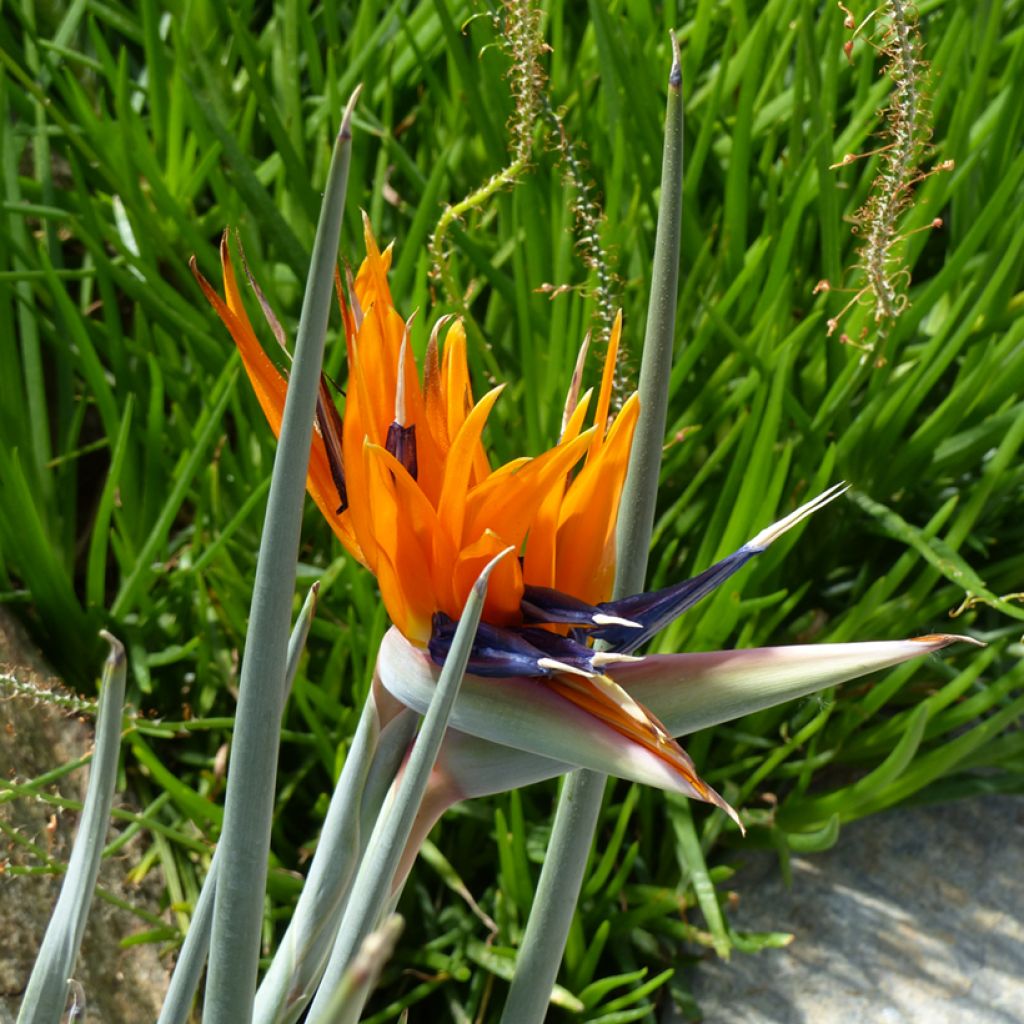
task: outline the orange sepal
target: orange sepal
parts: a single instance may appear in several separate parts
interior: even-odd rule
[[[519,560],[512,554],[498,562],[490,577],[482,618],[487,622],[501,626],[519,625],[521,621],[520,605],[522,600],[523,584]],[[473,585],[486,565],[509,546],[503,538],[488,529],[478,540],[461,551],[454,566],[453,583],[455,602],[455,613],[447,612],[453,618],[457,618],[461,613]]]
[[[462,539],[467,496],[472,468],[471,453],[480,446],[480,440],[484,426],[494,404],[505,386],[500,384],[481,399],[462,423],[453,441],[446,461],[444,479],[438,505],[438,517],[454,546],[458,549]]]
[[[266,354],[255,335],[239,293],[228,246],[228,232],[224,231],[219,248],[227,302],[220,296],[199,270],[194,256],[190,261],[190,267],[202,291],[229,331],[241,356],[246,373],[262,410],[275,437],[279,437],[288,383]],[[339,498],[332,477],[323,438],[317,430],[312,439],[307,485],[310,495],[338,538],[353,557],[365,564],[365,558],[347,517],[337,513]]]
[[[361,353],[357,337],[347,338],[349,378],[342,432],[343,453],[350,504],[349,514],[354,533],[365,556],[365,563],[371,571],[376,572],[377,554],[376,525],[368,502],[365,498],[368,488],[363,448],[366,442],[381,445],[384,439],[374,420],[362,370]]]
[[[390,479],[396,504],[395,519],[400,534],[393,551],[387,552],[401,580],[409,581],[407,589],[421,587],[420,581],[429,582],[428,599],[432,601],[432,610],[455,607],[452,586],[452,575],[456,554],[438,520],[436,511],[417,483],[392,454],[380,446],[367,445],[369,456],[379,461]],[[421,608],[424,602],[418,598],[406,600],[410,607]]]
[[[556,545],[556,580],[559,589],[585,601],[597,603],[608,598],[614,580],[615,562],[615,529],[620,499],[639,410],[639,397],[633,394],[620,411],[597,458],[590,458],[568,488],[561,507]]]
[[[711,800],[712,791],[697,774],[693,761],[653,714],[622,691],[619,696],[613,695],[595,679],[589,679],[565,673],[554,676],[545,681],[547,686],[564,698],[609,726],[631,741],[636,742],[673,768],[705,800]],[[615,683],[608,680],[615,691],[620,689]]]
[[[552,483],[536,513],[527,538],[523,566],[524,580],[529,584],[545,587],[554,587],[556,566],[555,556],[559,514],[568,478],[567,476]],[[593,391],[588,390],[579,400],[563,431],[561,444],[569,443],[579,437]]]
[[[605,360],[595,416],[595,425],[598,429],[588,454],[588,462],[595,458],[603,445],[608,427],[608,419],[613,388],[622,324],[622,314],[621,309],[616,315],[610,335]]]
[[[424,394],[424,409],[426,425],[441,456],[445,456],[450,446],[443,384],[438,347],[438,336],[441,329],[451,316],[446,316],[438,319],[431,332],[425,353],[423,390]]]
[[[462,542],[472,541],[490,527],[517,550],[522,544],[543,502],[552,488],[558,486],[585,451],[591,438],[588,432],[531,460],[511,473],[496,471],[481,484],[471,490],[467,498]]]
[[[364,242],[367,254],[356,276],[354,288],[362,309],[368,314],[371,306],[377,303],[383,303],[382,308],[394,308],[387,277],[392,262],[392,247],[388,246],[382,254],[379,248],[371,227],[368,215],[362,212]]]
[[[430,637],[431,619],[436,606],[429,570],[429,546],[433,540],[429,522],[416,514],[423,508],[411,509],[399,500],[393,473],[387,462],[391,455],[383,449],[366,442],[364,446],[365,479],[368,487],[366,498],[371,510],[377,543],[375,572],[385,605],[392,620],[405,636],[416,643],[425,644]]]
[[[387,428],[394,419],[396,386],[400,348],[406,326],[394,309],[377,316],[378,305],[368,308],[356,336],[356,352],[360,374],[361,400],[365,399],[362,412],[367,423],[372,425],[374,443],[386,436]],[[350,376],[354,371],[350,362]]]
[[[285,380],[266,354],[257,339],[243,308],[237,315],[201,273],[194,256],[190,259],[190,267],[205,296],[229,331],[242,358],[243,364],[259,403],[275,435],[279,435],[287,387]],[[221,243],[221,259],[226,279],[229,272],[234,278],[227,247],[227,232],[225,231]]]

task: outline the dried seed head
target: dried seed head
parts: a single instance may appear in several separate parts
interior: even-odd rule
[[[880,156],[880,167],[866,202],[853,217],[853,233],[863,240],[858,250],[857,268],[863,276],[863,283],[838,315],[827,321],[828,335],[832,335],[847,312],[862,300],[871,305],[879,335],[884,337],[890,324],[907,308],[910,277],[901,243],[914,232],[900,232],[900,221],[913,203],[915,186],[932,173],[952,168],[949,160],[923,172],[920,166],[930,153],[931,121],[924,87],[927,64],[923,59],[923,42],[917,28],[915,11],[902,0],[887,0],[858,23],[850,9],[840,3],[845,27],[854,33],[843,48],[850,58],[854,41],[874,18],[875,39],[869,41],[885,62],[883,72],[894,83],[889,103],[883,112],[882,145],[866,153],[846,154],[832,169],[843,168],[864,157]],[[935,218],[924,230],[937,226],[942,222]]]

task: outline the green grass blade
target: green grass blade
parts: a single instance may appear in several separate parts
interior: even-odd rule
[[[205,417],[197,426],[198,432],[192,450],[176,473],[169,493],[158,517],[136,557],[134,567],[123,583],[111,607],[111,615],[117,619],[135,605],[140,592],[148,582],[153,572],[153,562],[166,538],[194,480],[201,467],[208,462],[209,447],[223,426],[222,418],[231,395],[231,388],[237,373],[225,373],[212,397],[213,405],[205,410]]]
[[[731,947],[718,897],[711,879],[693,818],[692,809],[689,801],[668,795],[668,814],[675,840],[676,855],[682,877],[693,886],[700,908],[712,937],[714,949],[720,957],[728,959]]]
[[[102,606],[104,598],[105,578],[109,539],[109,527],[126,455],[134,408],[134,396],[129,396],[122,412],[120,427],[113,449],[110,466],[97,508],[87,562],[86,589],[87,605]]]

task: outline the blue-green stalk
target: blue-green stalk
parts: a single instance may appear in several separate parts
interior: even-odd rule
[[[678,287],[683,175],[683,108],[680,54],[677,39],[672,34],[673,62],[669,78],[660,201],[651,290],[639,381],[640,412],[617,522],[617,569],[614,592],[616,597],[643,591],[654,516],[666,419]],[[539,1024],[546,1015],[593,840],[607,776],[581,769],[568,776],[562,787],[551,838],[517,960],[516,970],[501,1020],[502,1024]]]
[[[107,832],[116,784],[126,677],[125,651],[120,642],[107,632],[101,631],[111,649],[104,666],[96,728],[95,747],[80,824],[58,900],[45,934],[23,998],[17,1024],[58,1024],[64,1012],[69,987],[94,891]]]
[[[514,550],[510,547],[493,559],[483,570],[470,592],[429,708],[403,771],[393,787],[393,799],[378,818],[355,879],[347,908],[322,981],[307,1018],[307,1024],[333,1024],[333,1002],[337,991],[343,984],[346,972],[364,941],[390,906],[396,869],[406,846],[458,694],[482,613],[489,577],[497,563]]]
[[[186,1024],[190,1017],[192,1006],[209,950],[214,900],[223,852],[218,847],[212,859],[198,899],[163,1002],[157,1024]],[[316,608],[319,585],[317,581],[310,589],[290,637],[283,697],[286,701],[294,680]]]
[[[257,992],[253,1017],[255,1024],[289,1024],[298,1019],[308,1003],[325,968],[332,945],[347,904],[351,883],[386,795],[410,743],[418,717],[405,708],[382,730],[373,688],[366,701],[341,774],[337,782],[303,889],[288,927],[268,971]]]
[[[243,660],[221,839],[223,868],[214,900],[211,952],[203,1017],[205,1024],[250,1024],[255,993],[268,860],[291,609],[314,415],[335,272],[351,151],[351,119],[358,88],[345,110],[329,170],[300,319],[294,357],[270,487],[266,519],[258,559],[247,641]]]
[[[397,914],[391,914],[381,925],[364,940],[329,1005],[326,1017],[333,1024],[357,1024],[362,1008],[376,984],[383,967],[390,958],[404,925],[403,919]]]

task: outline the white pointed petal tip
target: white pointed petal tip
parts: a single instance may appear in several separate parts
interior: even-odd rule
[[[630,628],[642,628],[642,624],[628,619],[603,613],[598,613],[592,616],[592,621],[599,626],[620,626]]]
[[[704,802],[709,803],[721,809],[735,823],[744,838],[746,835],[746,830],[737,810],[715,791],[709,789],[710,799],[704,799]]]
[[[851,485],[841,481],[777,522],[763,530],[748,542],[744,547],[761,549],[765,548],[789,530],[849,490]]]
[[[897,641],[825,644],[647,656],[640,664],[623,665],[613,670],[618,683],[662,721],[673,735],[680,736],[786,702],[918,658],[926,657],[960,641],[983,647],[982,643],[970,637],[945,634],[935,634]]]
[[[612,652],[595,652],[591,658],[591,662],[595,669],[611,665],[633,663],[639,662],[643,660],[643,656],[637,656]]]
[[[551,658],[542,657],[537,660],[537,665],[542,668],[552,672],[559,672],[577,676],[588,679],[594,678],[594,674],[587,671]]]
[[[396,378],[394,422],[403,428],[408,426],[405,397],[405,367],[407,358],[408,342],[410,326],[413,318],[411,317],[403,334],[399,352]]]
[[[455,319],[455,314],[442,314],[435,322],[431,330],[430,343],[436,347],[440,331],[449,323]]]

